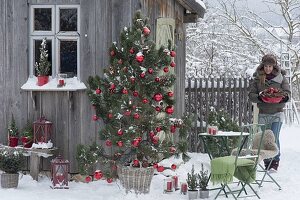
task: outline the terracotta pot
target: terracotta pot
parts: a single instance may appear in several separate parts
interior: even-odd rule
[[[49,76],[38,76],[37,78],[38,80],[37,85],[40,86],[47,84],[49,80]]]
[[[22,141],[24,147],[27,148],[31,148],[32,144],[33,144],[33,140],[31,138],[27,137],[21,137],[21,141]]]
[[[10,136],[9,139],[9,146],[12,147],[16,147],[18,144],[18,137],[12,136]]]

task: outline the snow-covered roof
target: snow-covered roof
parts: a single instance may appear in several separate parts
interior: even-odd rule
[[[203,18],[204,16],[205,10],[206,8],[204,2],[201,0],[177,0],[182,6],[192,13],[195,13],[199,16],[197,17]]]

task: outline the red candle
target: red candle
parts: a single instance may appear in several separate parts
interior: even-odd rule
[[[217,129],[215,128],[212,129],[212,134],[215,135],[216,135],[217,131]]]
[[[174,176],[172,177],[174,182],[174,187],[176,191],[178,188],[178,176]]]
[[[185,195],[186,195],[187,191],[187,183],[182,183],[181,186],[181,193]]]
[[[172,191],[172,181],[168,181],[167,184],[167,191]]]
[[[212,128],[210,126],[208,129],[208,133],[211,134],[212,134]]]
[[[59,85],[62,86],[64,85],[64,79],[59,79]]]

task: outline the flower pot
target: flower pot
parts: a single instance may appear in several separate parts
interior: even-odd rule
[[[2,174],[1,175],[1,187],[4,188],[17,188],[18,185],[19,175],[18,173],[14,174],[4,173]]]
[[[197,199],[198,195],[198,190],[188,190],[188,194],[189,200],[196,199]]]
[[[122,185],[126,190],[126,192],[133,190],[137,193],[149,193],[152,179],[154,172],[154,168],[152,167],[143,168],[139,168],[128,166],[118,166],[117,168],[118,176]]]
[[[9,136],[9,146],[12,147],[16,147],[18,144],[18,137],[13,136]]]
[[[204,199],[209,197],[209,190],[204,190],[200,189],[199,191],[199,195],[200,199]]]
[[[49,76],[39,76],[37,77],[38,81],[37,84],[38,86],[42,86],[48,83],[49,79]]]
[[[31,138],[27,137],[21,137],[21,142],[23,143],[23,147],[27,148],[31,148],[33,143],[33,140]]]

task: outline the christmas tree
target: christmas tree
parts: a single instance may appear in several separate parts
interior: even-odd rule
[[[109,50],[110,64],[104,71],[104,77],[95,76],[88,79],[88,95],[96,114],[92,117],[94,121],[103,120],[105,126],[99,131],[100,139],[105,140],[106,147],[112,148],[112,155],[104,156],[113,164],[121,163],[127,165],[147,167],[156,163],[162,159],[170,156],[178,152],[180,146],[181,151],[186,151],[187,146],[183,143],[174,144],[174,134],[178,128],[186,129],[183,120],[174,118],[174,92],[171,90],[175,80],[175,75],[170,73],[169,69],[175,67],[174,57],[177,56],[169,41],[168,48],[162,46],[158,50],[155,44],[150,38],[151,31],[147,18],[143,18],[138,10],[134,16],[131,29],[126,27],[121,32],[119,47],[115,41]],[[180,138],[186,141],[186,137],[184,131],[179,131]]]
[[[40,48],[40,56],[39,63],[36,62],[35,66],[37,74],[37,75],[41,76],[45,76],[49,75],[50,70],[51,66],[51,64],[48,60],[48,51],[46,47],[46,38],[43,38],[42,41]]]

